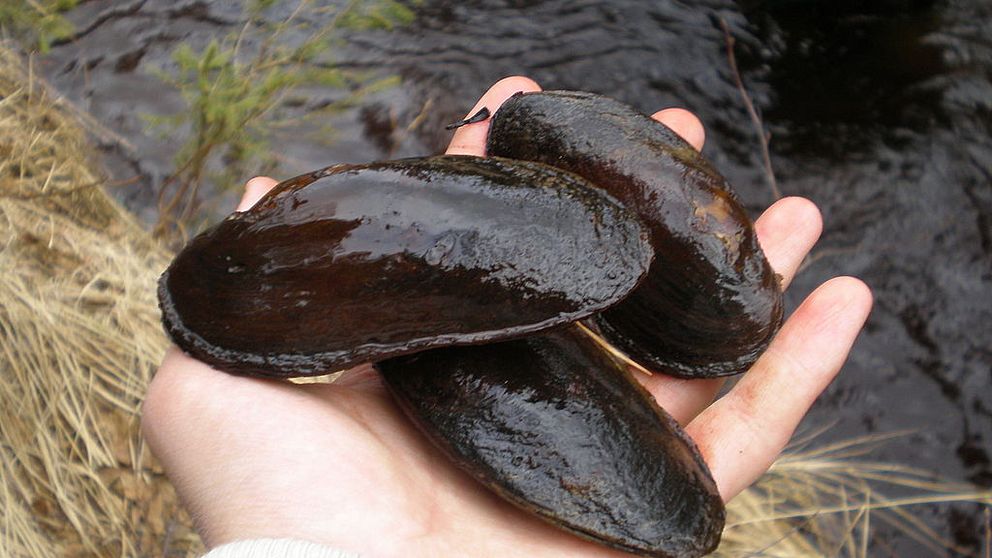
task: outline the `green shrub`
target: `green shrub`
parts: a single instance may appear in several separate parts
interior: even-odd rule
[[[349,105],[369,93],[398,83],[396,76],[380,77],[340,69],[330,56],[342,30],[388,29],[411,22],[414,14],[408,8],[392,0],[353,3],[344,8],[336,9],[302,0],[288,19],[274,23],[264,18],[264,13],[274,4],[273,0],[256,0],[245,7],[245,22],[240,32],[212,41],[200,50],[181,43],[173,52],[174,67],[171,72],[158,71],[159,78],[178,89],[185,101],[186,109],[171,115],[148,116],[149,122],[171,135],[186,129],[190,135],[177,153],[174,172],[163,182],[160,193],[160,218],[156,231],[161,234],[182,226],[196,213],[202,183],[209,180],[218,190],[238,186],[245,178],[243,163],[250,161],[254,172],[275,167],[276,161],[270,153],[268,141],[271,129],[286,125],[277,109],[299,89],[311,86],[346,88],[350,91],[343,101],[322,109],[332,111]],[[245,52],[244,45],[249,37],[261,39],[249,57]],[[211,173],[211,161],[223,159],[223,170]],[[307,19],[329,20],[314,28]]]

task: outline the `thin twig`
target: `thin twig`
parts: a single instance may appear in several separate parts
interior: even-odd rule
[[[815,252],[808,254],[801,264],[796,273],[797,275],[821,259],[828,257],[858,252],[861,248],[860,243],[858,245],[845,247],[829,248],[823,248]]]
[[[985,558],[992,558],[992,507],[987,506],[984,511],[985,523]]]
[[[403,143],[422,123],[426,119],[435,99],[429,97],[424,103],[418,113],[406,127],[399,129],[396,120],[391,109],[390,115],[391,121],[392,136],[390,144],[389,156],[393,157],[396,151]]]
[[[408,133],[415,131],[420,126],[427,116],[432,107],[435,99],[431,97],[423,104],[421,109],[419,112],[408,125],[405,130]]]
[[[720,23],[724,33],[728,60],[733,78],[757,133],[759,137],[766,177],[770,186],[774,200],[778,200],[783,197],[778,187],[772,166],[770,156],[769,145],[770,133],[766,132],[760,116],[758,115],[750,97],[745,88],[737,66],[734,50],[735,41],[725,20],[721,16]]]

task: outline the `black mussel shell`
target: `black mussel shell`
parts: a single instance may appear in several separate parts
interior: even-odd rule
[[[625,301],[594,318],[603,336],[639,363],[680,377],[712,377],[742,372],[759,356],[780,326],[783,312],[780,280],[769,265],[759,245],[751,221],[724,180],[698,152],[667,127],[619,101],[591,93],[554,91],[518,94],[506,101],[493,116],[488,141],[490,155],[542,162],[579,174],[609,192],[644,220],[651,231],[656,256],[645,282]]]
[[[375,364],[400,406],[428,437],[462,469],[507,500],[561,528],[605,545],[646,556],[691,558],[711,552],[719,542],[726,512],[714,482],[696,447],[678,425],[631,376],[596,345],[574,328],[569,329],[491,345],[438,349],[383,361]]]
[[[159,294],[165,327],[178,346],[199,360],[232,373],[281,377],[315,375],[428,348],[456,344],[472,344],[516,337],[587,317],[618,302],[634,288],[653,259],[647,233],[637,219],[606,194],[575,175],[540,164],[462,156],[443,156],[358,165],[337,165],[283,182],[247,212],[237,213],[191,241],[161,277]]]

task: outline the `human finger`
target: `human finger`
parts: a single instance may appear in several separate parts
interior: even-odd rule
[[[275,186],[278,182],[272,178],[259,176],[251,179],[246,183],[245,190],[236,210],[240,212],[250,209],[261,197]]]
[[[822,233],[822,218],[818,208],[810,200],[800,197],[787,197],[779,200],[769,207],[755,223],[755,230],[762,249],[772,268],[781,278],[781,286],[784,291],[791,282],[800,266]]]
[[[819,211],[813,203],[803,198],[789,197],[778,201],[767,209],[755,223],[755,230],[760,244],[773,270],[781,276],[783,290],[789,285],[801,263],[818,239],[822,230],[822,222]],[[689,380],[676,378],[662,374],[650,376],[639,375],[642,383],[655,397],[661,406],[682,424],[686,424],[709,406],[725,382],[723,378],[699,380]]]
[[[849,277],[839,277],[826,282],[813,292],[792,315],[766,351],[751,369],[728,394],[709,407],[688,425],[687,432],[696,441],[726,502],[752,483],[767,470],[784,447],[807,410],[840,370],[869,313],[872,303],[871,292],[862,281]]]
[[[652,114],[652,118],[664,124],[675,132],[698,151],[702,150],[705,140],[705,130],[700,120],[691,112],[687,110],[679,108],[668,108],[656,112]]]
[[[494,113],[503,102],[516,93],[521,92],[541,91],[540,86],[529,78],[521,76],[512,76],[500,80],[492,86],[479,100],[469,112],[467,117],[474,115],[484,107]],[[456,130],[445,154],[459,154],[484,156],[486,143],[490,120],[488,119],[474,124],[468,124],[460,127]]]
[[[168,421],[168,411],[158,412],[158,400],[163,398],[158,394],[171,390],[160,386],[168,384],[172,386],[184,383],[191,384],[201,378],[225,378],[226,376],[206,364],[192,358],[174,346],[167,351],[149,387],[144,404],[145,412],[143,427],[147,436],[149,432],[155,433],[158,428],[149,426]],[[262,197],[279,182],[269,177],[254,177],[246,183],[243,195],[235,211],[247,211]],[[148,417],[160,417],[152,420]],[[147,409],[153,409],[150,413]]]

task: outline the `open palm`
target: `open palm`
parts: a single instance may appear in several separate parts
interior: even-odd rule
[[[516,555],[537,556],[592,556],[621,555],[558,530],[500,500],[451,464],[402,415],[370,366],[355,368],[333,384],[299,385],[227,375],[171,349],[151,384],[145,402],[143,427],[147,439],[175,485],[208,546],[244,539],[271,538],[303,539],[370,556]],[[788,320],[766,352],[728,394],[714,402],[722,380],[681,380],[658,374],[637,376],[663,407],[685,426],[705,457],[725,501],[759,478],[777,456],[812,402],[838,372],[871,307],[871,295],[862,282],[851,278],[835,278],[816,289]],[[770,262],[786,286],[821,232],[820,214],[810,201],[787,197],[771,206],[756,223],[759,240]],[[704,141],[700,121],[685,110],[669,109],[653,115],[699,149]],[[483,155],[488,122],[459,128],[447,152]],[[469,114],[484,105],[493,110],[513,92],[539,90],[535,82],[516,76],[496,83]],[[269,178],[252,179],[239,209],[247,209],[276,183]]]

